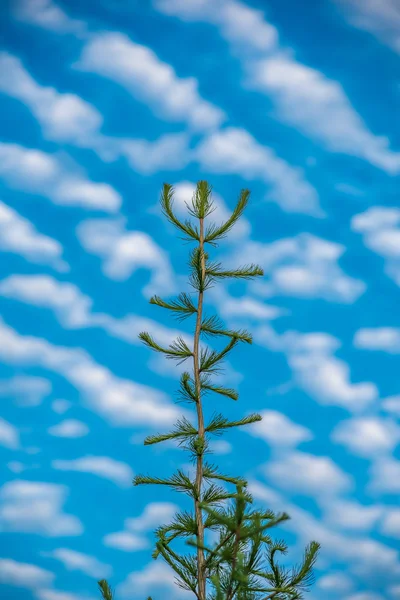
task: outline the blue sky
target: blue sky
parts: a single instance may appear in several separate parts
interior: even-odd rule
[[[209,293],[208,302],[230,326],[245,326],[254,333],[254,345],[237,349],[226,365],[224,379],[240,391],[239,403],[208,406],[235,418],[256,410],[264,416],[262,424],[218,440],[214,449],[222,469],[246,475],[257,502],[292,516],[284,531],[294,560],[311,538],[323,545],[310,600],[395,600],[400,597],[400,453],[400,400],[398,384],[400,345],[400,213],[398,196],[400,167],[400,10],[396,0],[321,0],[317,2],[210,0],[67,0],[14,0],[2,5],[0,65],[0,205],[1,400],[0,445],[4,485],[0,492],[1,576],[5,599],[21,600],[88,600],[96,597],[96,579],[108,576],[119,598],[180,597],[168,569],[151,559],[152,529],[169,519],[182,499],[162,490],[132,488],[131,477],[138,473],[170,473],[188,459],[173,447],[146,449],[140,444],[147,433],[167,430],[182,410],[173,400],[179,374],[138,344],[137,334],[145,328],[163,343],[181,332],[190,335],[190,323],[177,324],[147,302],[152,293],[171,295],[185,288],[187,251],[160,213],[157,200],[164,180],[175,185],[176,210],[181,214],[197,180],[206,178],[213,186],[220,220],[230,213],[241,188],[250,187],[253,196],[244,219],[215,255],[227,264],[259,262],[266,272],[262,282],[220,286]]]

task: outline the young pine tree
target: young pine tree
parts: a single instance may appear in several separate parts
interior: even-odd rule
[[[275,514],[268,510],[255,510],[244,479],[221,473],[216,466],[206,460],[211,436],[222,434],[225,430],[254,423],[261,420],[260,414],[253,414],[236,421],[231,421],[218,412],[206,422],[203,406],[211,395],[237,401],[238,395],[234,390],[219,384],[216,379],[224,359],[240,343],[252,344],[252,337],[247,331],[227,329],[217,316],[205,312],[205,295],[212,285],[227,279],[249,279],[263,275],[261,268],[254,264],[226,270],[220,263],[211,261],[209,253],[230,231],[242,214],[248,202],[249,190],[243,190],[231,216],[225,223],[217,224],[209,220],[214,208],[210,187],[206,181],[199,181],[191,201],[187,206],[189,218],[184,221],[178,219],[173,209],[173,189],[171,185],[164,185],[161,197],[161,204],[164,215],[179,231],[185,240],[194,243],[189,260],[191,293],[182,293],[174,300],[165,300],[157,296],[151,298],[150,303],[168,310],[179,320],[192,318],[194,323],[193,343],[188,344],[181,336],[164,348],[146,332],[141,333],[140,338],[152,350],[187,366],[180,379],[179,399],[191,404],[193,417],[192,421],[183,416],[169,433],[150,435],[145,440],[145,446],[173,440],[189,453],[194,463],[195,475],[179,469],[169,477],[140,475],[134,478],[134,485],[148,485],[167,486],[190,497],[191,509],[177,513],[172,522],[158,528],[156,532],[156,547],[152,557],[163,559],[174,570],[177,585],[190,592],[199,600],[288,600],[299,599],[312,581],[312,570],[320,546],[314,541],[306,548],[301,565],[288,569],[277,562],[278,553],[286,554],[288,548],[283,541],[273,541],[268,530],[289,518],[286,514]],[[113,593],[106,580],[101,580],[98,585],[104,600],[113,600]],[[219,339],[219,349],[212,349],[204,340]],[[178,553],[179,540],[185,540],[188,552]]]

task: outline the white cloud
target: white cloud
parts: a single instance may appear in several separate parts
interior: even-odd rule
[[[50,31],[61,33],[72,33],[79,34],[84,32],[86,28],[85,24],[81,21],[71,18],[56,4],[50,0],[15,0],[12,6],[14,17],[23,22],[38,26]]]
[[[78,226],[77,233],[79,240],[86,250],[102,258],[103,262],[103,271],[108,277],[118,280],[124,280],[129,278],[136,269],[143,268],[150,270],[152,275],[150,283],[144,289],[145,294],[154,293],[158,291],[169,292],[174,288],[173,280],[174,276],[167,253],[157,245],[151,237],[146,233],[138,231],[129,231],[124,228],[124,221],[118,220],[95,219],[84,221]]]
[[[80,535],[83,531],[83,526],[77,517],[64,513],[62,509],[68,494],[68,488],[58,484],[31,481],[15,480],[5,484],[0,493],[0,526],[2,531],[36,533],[50,537]]]
[[[1,584],[34,589],[51,584],[54,578],[54,574],[35,565],[18,562],[14,560],[5,558],[0,558],[0,580]]]
[[[233,449],[231,443],[230,443],[225,440],[211,440],[209,444],[209,448],[211,452],[212,453],[218,455],[226,455],[231,453]]]
[[[400,539],[400,509],[394,508],[387,510],[382,521],[380,529],[381,533],[389,537]]]
[[[132,168],[141,173],[148,174],[161,170],[173,170],[183,168],[189,160],[188,137],[185,133],[166,134],[155,140],[114,138],[106,136],[101,133],[103,118],[96,108],[75,94],[60,92],[53,87],[46,87],[37,82],[25,68],[20,59],[6,52],[0,52],[0,90],[26,105],[40,124],[45,138],[74,144],[80,147],[90,148],[97,152],[104,161],[112,161],[121,156],[125,157]],[[76,196],[85,194],[84,187],[76,185],[72,190]],[[86,189],[86,196],[91,193]]]
[[[118,378],[108,369],[96,363],[83,349],[54,346],[44,339],[20,335],[0,320],[0,331],[3,343],[0,347],[0,358],[6,363],[44,367],[65,377],[72,385],[78,389],[90,408],[116,425],[127,427],[136,424],[163,426],[175,421],[180,412],[173,404],[168,401],[168,397],[162,392],[135,382]]]
[[[133,169],[144,175],[149,175],[158,171],[165,171],[182,169],[189,163],[190,157],[188,144],[189,140],[186,133],[170,134],[166,134],[153,141],[142,139],[108,139],[98,145],[99,152],[110,152],[116,155],[120,154],[124,155]]]
[[[166,502],[152,502],[147,504],[143,512],[139,517],[126,519],[124,523],[124,530],[106,535],[103,539],[103,543],[107,546],[113,547],[125,551],[135,551],[143,549],[149,546],[148,540],[142,534],[155,529],[160,525],[170,521],[175,514],[180,509],[177,505]]]
[[[343,153],[361,158],[390,173],[394,174],[400,171],[400,154],[391,151],[388,139],[374,135],[353,108],[342,87],[338,82],[328,79],[324,74],[297,61],[291,56],[292,50],[279,45],[277,29],[269,23],[261,11],[252,8],[237,0],[222,0],[217,4],[211,0],[198,0],[190,2],[183,0],[152,0],[155,7],[164,14],[176,16],[185,21],[204,21],[218,27],[221,36],[225,38],[242,61],[246,85],[265,94],[274,101],[278,118],[315,140],[330,151]],[[393,35],[400,17],[398,9],[394,9],[394,0],[383,0],[383,4],[377,0],[337,0],[359,5],[365,21],[365,12],[378,30],[385,22],[385,27],[390,27]],[[396,42],[400,37],[396,31]]]
[[[378,206],[374,206],[364,212],[354,216],[351,221],[351,226],[354,231],[362,234],[365,246],[385,259],[385,272],[391,278],[400,286],[400,210],[396,208]]]
[[[251,287],[254,291],[266,296],[280,295],[304,298],[321,298],[329,301],[349,304],[355,302],[365,290],[365,284],[361,281],[348,276],[340,267],[339,261],[346,249],[344,246],[315,236],[307,233],[302,233],[292,238],[284,238],[268,244],[252,241],[247,242],[240,250],[234,260],[244,263],[255,263],[260,265],[269,279],[266,283],[255,282]]]
[[[400,395],[396,395],[396,396],[387,397],[382,403],[382,409],[391,414],[399,418],[400,414]]]
[[[18,461],[9,461],[11,462],[7,463],[7,468],[14,473],[20,473],[26,469],[24,468],[26,468],[24,464]]]
[[[75,327],[82,327],[87,323],[92,301],[81,293],[79,289],[73,284],[66,282],[60,282],[47,275],[12,275],[0,282],[0,295],[12,298],[30,304],[46,308],[51,308],[55,313],[57,317],[64,326]]]
[[[130,466],[125,463],[115,460],[109,457],[88,455],[74,460],[52,460],[52,467],[59,470],[68,471],[74,471],[93,474],[111,481],[122,487],[127,487],[132,484],[133,472]]]
[[[119,532],[111,533],[107,535],[103,538],[103,544],[106,546],[118,549],[122,551],[130,552],[137,551],[147,548],[150,544],[148,540],[144,537],[140,535],[135,534],[128,531],[121,531]]]
[[[400,461],[392,457],[382,457],[384,458],[379,458],[372,463],[370,470],[370,479],[369,488],[374,492],[392,494],[400,494]]]
[[[384,508],[380,505],[363,505],[355,501],[350,501],[335,499],[324,507],[324,519],[335,531],[339,528],[343,530],[357,532],[367,532],[374,527],[383,514]]]
[[[329,457],[319,456],[298,452],[292,452],[269,462],[263,468],[265,475],[277,486],[292,493],[299,493],[319,497],[332,497],[351,488],[352,482],[350,476],[342,471]]]
[[[36,597],[40,600],[95,600],[91,597],[80,595],[82,594],[77,595],[72,593],[51,589],[42,589],[37,591],[36,592]]]
[[[135,595],[142,596],[156,589],[166,591],[170,595],[189,598],[189,592],[185,592],[176,585],[174,572],[166,563],[159,561],[154,561],[145,566],[141,571],[137,571],[129,574],[125,581],[118,586],[116,591],[119,596],[123,598],[129,598]]]
[[[379,328],[364,328],[357,331],[354,338],[354,344],[357,348],[378,351],[382,351],[395,354],[400,353],[400,328],[388,327],[383,327]]]
[[[13,425],[0,417],[0,445],[4,446],[11,449],[18,449],[20,445],[19,432],[17,428]]]
[[[302,546],[312,540],[317,540],[322,544],[320,562],[324,561],[326,565],[348,562],[352,572],[359,577],[363,585],[368,581],[372,572],[374,576],[378,571],[387,578],[389,573],[398,576],[399,564],[399,556],[396,550],[365,536],[350,535],[338,532],[336,527],[332,528],[320,518],[316,518],[308,512],[291,503],[275,491],[273,492],[261,484],[253,481],[250,485],[250,491],[255,499],[268,503],[269,507],[276,511],[285,510],[292,518],[287,522],[286,527],[296,534]],[[330,501],[334,502],[336,500],[333,496]],[[328,498],[323,498],[324,503]]]
[[[261,438],[273,447],[292,447],[296,446],[302,442],[313,439],[313,433],[307,428],[297,424],[292,421],[285,415],[277,411],[269,410],[265,410],[260,413],[262,417],[262,421],[254,424],[246,429],[246,432],[255,437]]]
[[[50,552],[43,553],[44,556],[52,558],[61,562],[68,571],[79,571],[91,577],[101,579],[109,577],[112,573],[112,569],[110,566],[99,561],[96,557],[89,555],[67,548],[58,548]]]
[[[250,7],[243,3],[235,0],[220,0],[217,4],[211,0],[193,0],[189,2],[185,0],[154,0],[153,3],[156,9],[167,15],[176,16],[188,22],[193,21],[202,21],[212,23],[220,28],[221,34],[228,42],[239,45],[243,49],[249,49],[255,51],[267,51],[273,49],[278,40],[278,34],[276,28],[264,20],[263,12]]]
[[[68,166],[54,155],[47,154],[39,150],[27,148],[14,144],[0,143],[0,175],[11,188],[45,196],[56,204],[64,206],[76,206],[88,209],[114,212],[118,210],[121,204],[121,197],[111,186],[105,183],[97,183],[89,180],[78,173],[77,167],[70,162]]]
[[[0,250],[19,254],[29,261],[40,264],[48,265],[59,271],[64,271],[69,270],[68,264],[61,259],[63,249],[60,243],[52,238],[42,234],[37,231],[33,224],[4,203],[0,201]]]
[[[372,592],[360,592],[346,597],[345,600],[384,600],[383,596],[379,594]]]
[[[84,48],[80,59],[74,67],[86,72],[92,72],[112,80],[123,86],[136,98],[151,106],[154,111],[161,117],[174,121],[185,122],[194,129],[207,129],[211,127],[217,127],[225,117],[224,113],[218,108],[201,98],[198,89],[198,81],[194,78],[180,78],[169,64],[162,62],[153,51],[145,46],[137,44],[124,35],[116,32],[107,32],[92,36]]]
[[[56,140],[81,144],[89,137],[96,133],[102,124],[102,116],[95,108],[74,94],[66,93],[61,94],[54,87],[44,87],[40,85],[32,78],[18,58],[5,52],[0,52],[0,90],[14,98],[26,104],[39,122],[43,129],[44,136]]]
[[[200,164],[202,168],[212,173],[223,173],[240,175],[246,180],[260,180],[267,184],[270,188],[267,194],[267,199],[276,202],[286,211],[293,212],[307,213],[316,216],[324,216],[319,206],[317,191],[305,180],[301,170],[293,167],[277,156],[271,148],[261,145],[244,129],[229,127],[222,130],[215,132],[204,138],[196,148],[194,157]]]
[[[317,583],[317,587],[326,593],[331,594],[343,594],[352,591],[354,584],[351,578],[347,575],[343,573],[338,572],[336,573],[330,573],[318,579]]]
[[[335,357],[334,352],[341,346],[337,339],[325,333],[311,333],[303,334],[293,331],[288,331],[279,337],[270,326],[261,326],[255,333],[255,341],[273,351],[280,351],[286,354],[289,365],[293,372],[295,383],[305,390],[309,395],[322,405],[340,406],[352,412],[359,412],[378,398],[378,390],[373,382],[366,382],[352,383],[350,376],[350,368],[344,361]]]
[[[177,505],[167,502],[152,502],[147,504],[143,512],[139,517],[127,519],[125,523],[127,528],[135,532],[139,532],[148,531],[149,529],[153,529],[157,526],[172,519],[172,518],[179,509]]]
[[[48,433],[53,436],[59,437],[70,438],[76,438],[83,437],[89,433],[89,429],[86,424],[80,421],[73,419],[67,419],[53,426],[48,429]]]
[[[337,4],[341,7],[350,24],[362,30],[368,31],[378,38],[383,43],[391,47],[400,54],[400,7],[397,0],[336,0]]]
[[[372,458],[390,453],[394,450],[400,440],[400,427],[393,420],[380,418],[381,417],[365,417],[353,418],[348,420],[340,421],[331,434],[332,441],[343,445],[347,448],[349,452],[360,456]]]
[[[129,314],[121,318],[116,318],[107,314],[92,312],[92,300],[81,292],[74,284],[59,281],[47,275],[12,275],[0,282],[0,294],[7,297],[39,307],[52,310],[57,318],[64,327],[71,328],[101,327],[109,334],[130,343],[136,344],[140,343],[138,336],[141,331],[148,331],[157,338],[159,342],[168,345],[174,338],[181,336],[189,342],[189,336],[178,330],[168,328],[150,319],[133,314]]]
[[[275,100],[278,118],[294,127],[306,135],[314,139],[331,152],[339,152],[363,159],[391,174],[400,172],[400,153],[391,152],[388,138],[378,137],[373,134],[352,107],[341,86],[338,82],[330,80],[318,71],[300,63],[284,53],[278,53],[271,57],[251,62],[247,68],[247,83],[251,87],[267,94]]]
[[[72,404],[70,401],[63,399],[57,399],[52,402],[51,408],[52,406],[53,411],[59,414],[63,414],[68,411]]]
[[[49,380],[41,377],[20,375],[16,375],[9,380],[0,381],[0,397],[4,397],[8,396],[14,399],[14,400],[18,406],[30,407],[39,405],[45,397],[49,395],[52,389],[52,385]]]

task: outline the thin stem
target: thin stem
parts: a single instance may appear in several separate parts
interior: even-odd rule
[[[198,436],[200,442],[204,442],[205,432],[204,420],[201,393],[201,386],[199,356],[199,348],[203,307],[203,284],[205,280],[204,232],[204,218],[200,218],[199,223],[200,227],[199,244],[201,259],[202,283],[198,295],[197,318],[194,339],[193,359],[194,361],[194,378],[196,393],[196,404],[198,427]],[[197,456],[196,471],[196,480],[195,514],[197,529],[197,543],[198,541],[197,554],[198,584],[198,596],[199,600],[206,600],[206,586],[205,559],[203,547],[204,545],[204,526],[202,510],[200,506],[203,478],[203,444],[201,443]]]

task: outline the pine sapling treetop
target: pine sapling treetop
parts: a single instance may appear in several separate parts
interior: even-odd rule
[[[150,334],[143,332],[139,337],[148,347],[172,360],[189,366],[180,379],[179,399],[193,406],[195,419],[191,421],[185,416],[178,420],[171,432],[147,436],[144,443],[148,445],[174,440],[189,453],[195,466],[195,476],[179,469],[169,477],[141,475],[134,478],[134,485],[152,484],[166,486],[183,493],[190,498],[193,509],[177,513],[171,523],[158,528],[156,547],[152,557],[164,559],[175,572],[177,585],[193,594],[199,600],[285,600],[301,598],[304,590],[310,585],[313,567],[319,547],[314,541],[306,548],[303,561],[298,567],[287,569],[277,563],[277,554],[287,552],[286,543],[273,541],[268,534],[268,530],[286,520],[288,515],[255,510],[244,479],[221,473],[216,466],[206,460],[211,436],[222,434],[225,430],[254,423],[261,420],[261,415],[252,414],[234,422],[217,412],[206,422],[204,414],[204,403],[210,394],[235,400],[239,397],[235,390],[220,385],[216,380],[223,361],[239,343],[252,344],[252,337],[248,331],[227,329],[217,315],[206,312],[204,303],[207,290],[220,281],[231,279],[250,279],[264,274],[259,266],[252,264],[228,270],[219,263],[211,260],[209,253],[230,231],[242,214],[248,202],[249,190],[243,190],[231,216],[225,223],[217,224],[208,220],[214,209],[209,183],[199,180],[190,203],[187,203],[188,217],[184,222],[178,219],[173,209],[173,189],[171,185],[164,185],[161,197],[161,204],[164,215],[180,232],[184,240],[196,243],[189,256],[189,283],[193,291],[181,293],[176,299],[166,300],[154,295],[149,302],[170,311],[175,318],[182,320],[192,317],[194,322],[194,334],[192,344],[179,337],[166,347],[161,346]],[[107,582],[102,580],[99,587],[104,600],[113,600],[113,593]],[[188,543],[188,552],[183,554],[174,549],[175,543],[183,539]],[[212,349],[208,343],[213,339],[220,339],[219,349]],[[213,544],[206,537],[206,532],[212,532]]]

